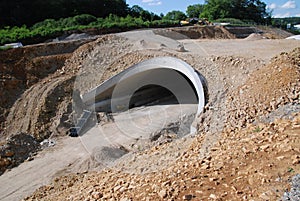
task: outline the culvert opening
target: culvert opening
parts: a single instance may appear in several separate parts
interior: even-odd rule
[[[150,84],[152,85],[147,85],[142,87],[135,91],[130,100],[129,105],[129,109],[131,109],[137,107],[145,106],[164,105],[172,105],[179,104],[179,103],[176,97],[171,91],[164,87],[157,85]]]
[[[194,116],[202,112],[206,101],[207,89],[206,83],[203,76],[189,65],[181,60],[170,57],[160,57],[144,61],[133,66],[116,75],[111,78],[82,96],[82,101],[88,110],[92,111],[116,114],[120,114],[133,108],[144,106],[153,106],[155,118],[162,122],[167,121],[173,122],[181,118],[173,112],[180,108],[181,114],[188,115],[193,114]],[[135,120],[128,116],[122,116],[122,124],[127,128],[137,126],[132,124]],[[136,118],[142,118],[139,113]],[[164,114],[166,119],[160,119]],[[167,109],[159,106],[168,106]],[[133,112],[142,112],[134,110]],[[129,132],[137,132],[132,130]],[[181,105],[178,108],[176,105]]]

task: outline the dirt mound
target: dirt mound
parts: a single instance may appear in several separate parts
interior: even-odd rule
[[[0,77],[1,75],[0,94],[1,97],[0,102],[0,134],[2,138],[5,134],[5,127],[4,122],[5,122],[9,112],[9,110],[15,102],[24,92],[24,91],[48,76],[56,72],[63,67],[66,60],[71,57],[71,53],[80,46],[87,41],[74,41],[71,43],[66,42],[62,43],[54,43],[34,45],[0,52]]]
[[[294,104],[299,104],[300,96],[300,70],[299,66],[300,62],[300,47],[289,53],[283,53],[279,56],[274,58],[270,64],[252,73],[247,82],[232,93],[227,100],[227,106],[232,112],[228,118],[229,127],[234,128],[239,128],[244,127],[249,123],[253,123],[256,117],[266,115],[280,107],[289,103]]]
[[[153,30],[154,33],[158,35],[164,36],[165,37],[170,38],[174,40],[177,40],[188,39],[189,37],[185,35],[175,31],[172,29],[156,29],[158,30]]]
[[[272,124],[268,124],[260,125],[259,131],[255,126],[250,126],[241,131],[233,133],[224,133],[223,138],[213,149],[211,156],[199,160],[199,151],[204,141],[204,136],[199,136],[194,139],[194,143],[189,147],[187,151],[178,156],[174,164],[170,164],[166,169],[159,172],[146,174],[129,174],[113,169],[108,169],[99,173],[94,173],[71,175],[58,178],[51,184],[40,188],[32,196],[25,199],[28,200],[86,199],[86,198],[94,200],[101,199],[114,199],[143,200],[173,199],[175,200],[187,198],[202,199],[219,199],[230,200],[253,199],[273,200],[281,198],[285,190],[288,186],[288,180],[299,163],[300,151],[298,147],[300,140],[298,133],[299,131],[300,117],[298,116],[292,121],[278,121]],[[170,143],[155,147],[147,152],[148,155],[160,155],[168,150],[174,144]],[[257,162],[262,160],[266,161],[257,167]],[[147,154],[142,152],[140,155]]]
[[[208,59],[200,63],[196,56],[190,56],[188,62],[200,70],[208,80],[211,92],[209,102],[202,116],[198,117],[198,133],[203,135],[193,136],[174,142],[167,141],[161,145],[157,145],[146,150],[130,155],[115,168],[96,173],[73,175],[57,178],[52,184],[42,187],[26,200],[83,199],[139,199],[153,200],[162,199],[223,199],[228,200],[255,199],[272,200],[282,198],[284,191],[289,187],[288,179],[299,171],[300,157],[299,142],[300,144],[299,132],[300,118],[299,114],[291,114],[290,120],[276,120],[269,123],[253,123],[275,111],[286,113],[285,109],[278,111],[284,106],[300,104],[299,68],[300,60],[300,47],[289,53],[283,53],[274,59],[267,65],[255,66],[259,63],[248,60],[239,59],[232,57],[225,58],[215,57],[211,59],[216,63],[207,70]],[[114,61],[110,73],[114,73],[115,66],[130,58],[126,54]],[[142,59],[152,51],[143,51],[143,53],[131,53],[137,60]],[[141,169],[131,170],[131,174],[126,173],[127,167],[141,167]],[[147,172],[148,166],[154,171]],[[149,161],[156,161],[152,163],[147,165]],[[180,59],[184,55],[177,55]],[[201,154],[204,148],[205,154]],[[259,160],[260,165],[256,166]]]
[[[284,39],[293,35],[293,34],[282,29],[270,27],[264,26],[258,26],[258,28],[264,32],[263,34],[266,38],[271,39]]]
[[[281,192],[291,171],[297,168],[299,138],[295,133],[299,132],[299,117],[295,118],[291,111],[299,102],[299,49],[281,55],[273,59],[269,65],[264,65],[272,55],[283,47],[275,44],[291,45],[288,40],[273,43],[279,48],[270,53],[268,48],[268,57],[250,57],[234,56],[228,45],[224,40],[216,41],[212,48],[208,49],[212,43],[195,40],[191,41],[183,40],[182,43],[188,52],[178,52],[173,47],[150,44],[153,40],[144,45],[140,44],[138,51],[130,39],[117,35],[107,35],[77,48],[65,61],[63,66],[51,69],[50,75],[46,77],[47,73],[39,73],[38,83],[33,83],[12,106],[6,124],[7,136],[19,131],[32,134],[40,140],[55,135],[63,135],[70,124],[72,90],[77,89],[82,93],[96,86],[112,76],[134,64],[150,58],[161,56],[173,56],[185,61],[198,70],[207,79],[209,91],[209,99],[204,112],[196,121],[199,136],[193,136],[173,141],[171,135],[159,137],[157,143],[143,151],[138,146],[135,153],[131,153],[120,159],[118,170],[110,170],[93,174],[75,175],[58,178],[53,184],[43,187],[30,198],[39,199],[76,199],[108,197],[118,199],[125,197],[136,199],[149,197],[150,201],[162,198],[198,198],[249,199],[268,196],[272,198],[276,195],[268,192],[272,185]],[[70,139],[65,139],[67,143],[64,150],[72,157],[62,156],[58,150],[55,156],[69,164],[68,167],[52,165],[51,175],[57,172],[57,176],[76,171],[86,171],[99,166],[95,161],[97,157],[107,160],[108,163],[122,155],[106,157],[115,149],[98,150],[100,154],[91,155],[91,159],[75,158],[82,153],[73,153],[74,147],[68,145]],[[233,36],[221,30],[215,32],[214,27],[180,27],[181,31],[188,31],[194,37],[219,37],[224,38]],[[271,120],[266,124],[258,124],[261,116],[268,117],[275,109],[280,115],[287,112],[291,120],[280,122]],[[33,72],[45,61],[55,61],[56,55],[46,54],[31,58],[36,63]],[[255,46],[255,42],[240,40],[245,45],[244,49],[249,49],[249,44]],[[281,171],[280,178],[284,181],[278,184],[274,181],[279,177],[275,168]],[[258,188],[261,183],[267,184],[263,191]],[[40,185],[38,178],[31,190]],[[11,198],[5,193],[3,189],[3,198]],[[263,168],[256,168],[259,160]],[[266,45],[269,40],[258,41]],[[256,50],[251,50],[254,55],[259,55]],[[46,167],[48,162],[40,158]],[[242,46],[236,42],[234,47]],[[277,168],[283,162],[282,169]],[[3,174],[9,180],[10,175]],[[46,168],[41,173],[49,172]],[[15,192],[17,187],[8,192]],[[23,187],[17,188],[27,192]],[[50,181],[48,177],[43,183]],[[159,41],[165,38],[159,36]],[[254,175],[251,181],[246,181]],[[270,103],[275,101],[274,107]],[[199,189],[201,182],[203,189]],[[267,162],[261,161],[263,157]],[[171,43],[177,44],[178,40]],[[27,170],[21,173],[26,174]]]
[[[223,27],[221,26],[194,26],[192,27],[178,28],[174,28],[170,29],[171,31],[179,33],[181,35],[185,36],[190,39],[232,39],[236,37]],[[165,34],[162,34],[167,36],[165,37],[169,37]],[[171,38],[173,35],[172,33]],[[185,38],[180,38],[183,39]]]
[[[10,169],[18,165],[26,160],[31,160],[33,155],[40,149],[40,146],[38,142],[31,136],[27,134],[23,133],[20,133],[16,135],[11,137],[7,140],[7,144],[0,146],[0,175],[3,174],[6,169]]]
[[[251,34],[247,37],[243,40],[258,40],[265,39],[265,37],[260,34],[254,33]]]

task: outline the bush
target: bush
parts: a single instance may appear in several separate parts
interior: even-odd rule
[[[0,32],[0,44],[11,43],[11,42],[15,42],[19,40],[27,38],[32,36],[32,34],[28,28],[24,25],[21,27],[12,27],[14,28],[6,27],[5,29],[1,29]]]
[[[43,29],[47,28],[48,29],[53,29],[57,28],[59,23],[56,20],[52,19],[47,19],[43,21],[35,24],[31,27],[31,30],[43,28]]]
[[[74,22],[78,25],[87,25],[93,22],[97,21],[97,18],[91,15],[87,14],[81,14],[83,15],[78,15],[73,18]]]

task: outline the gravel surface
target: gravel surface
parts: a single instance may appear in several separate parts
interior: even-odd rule
[[[284,201],[295,201],[300,200],[300,174],[295,175],[292,179],[291,184],[291,188],[289,192],[285,192],[283,198]]]

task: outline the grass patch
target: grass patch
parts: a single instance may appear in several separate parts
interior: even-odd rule
[[[257,132],[256,133],[261,131],[263,130],[259,127],[256,127],[253,131],[253,132]]]
[[[289,167],[288,170],[289,173],[294,173],[295,171],[293,168]]]
[[[0,46],[0,51],[6,51],[4,50],[12,49],[12,47],[10,46]]]

